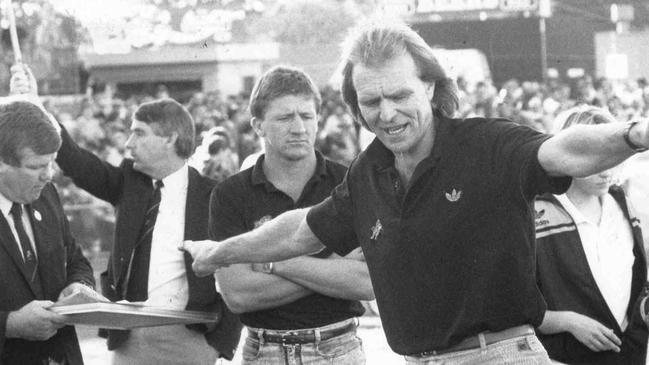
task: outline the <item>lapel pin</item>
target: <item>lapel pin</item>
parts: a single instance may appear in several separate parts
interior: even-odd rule
[[[42,216],[39,211],[35,210],[33,210],[33,214],[35,219],[40,222],[41,220],[42,222]]]

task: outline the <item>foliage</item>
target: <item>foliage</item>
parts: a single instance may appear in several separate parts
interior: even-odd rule
[[[359,8],[357,2],[333,0],[299,0],[295,1],[288,1],[278,4],[274,10],[266,13],[263,18],[258,21],[256,33],[261,35],[265,33],[274,40],[279,42],[298,45],[303,44],[334,43],[342,40],[348,28],[354,25],[361,15]]]
[[[76,73],[77,65],[77,50],[81,43],[88,40],[87,34],[78,20],[69,14],[56,11],[50,2],[45,0],[14,0],[13,5],[19,37],[19,42],[24,61],[30,65],[38,79],[43,80],[44,91],[46,94],[50,86],[47,80],[60,82],[66,77]],[[2,41],[0,45],[0,93],[6,93],[8,85],[8,69],[14,61],[7,20],[7,14],[2,13]],[[75,82],[74,78],[71,82]]]

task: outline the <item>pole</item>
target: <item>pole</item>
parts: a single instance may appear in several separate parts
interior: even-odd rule
[[[15,17],[12,0],[6,0],[5,5],[8,17],[11,42],[13,51],[15,64],[22,64],[22,54],[20,48]]]
[[[540,51],[542,75],[542,79],[545,83],[547,80],[547,73],[548,69],[547,60],[547,45],[546,30],[546,26],[545,17],[541,16],[539,18],[540,47]]]

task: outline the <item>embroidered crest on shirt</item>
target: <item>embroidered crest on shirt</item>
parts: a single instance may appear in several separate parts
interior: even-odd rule
[[[460,190],[453,189],[450,193],[445,193],[446,199],[450,202],[458,202],[462,195],[462,191]]]
[[[261,217],[260,219],[254,222],[254,227],[255,229],[261,226],[267,222],[271,220],[272,220],[272,216],[268,215]]]
[[[379,219],[378,218],[375,224],[371,229],[371,235],[370,239],[373,240],[377,240],[380,234],[382,233],[383,227]]]

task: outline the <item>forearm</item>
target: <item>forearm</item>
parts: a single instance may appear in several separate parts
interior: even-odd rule
[[[616,166],[635,153],[628,145],[623,138],[625,125],[618,123],[610,123],[598,125],[575,125],[562,131],[543,143],[539,151],[539,161],[547,173],[553,176],[565,176],[582,177],[591,175]]]
[[[374,294],[366,263],[362,261],[337,257],[325,259],[304,256],[274,264],[274,273],[286,279],[306,287],[318,293],[333,297],[351,300],[374,300]]]
[[[554,334],[564,332],[570,332],[571,326],[573,319],[574,312],[568,311],[553,311],[547,310],[541,324],[538,328],[542,334]]]
[[[276,307],[293,302],[312,293],[312,291],[302,286],[275,275],[252,271],[247,263],[241,265],[234,265],[229,268],[217,271],[217,278],[221,294],[228,307],[234,313],[242,313],[256,311]]]
[[[207,259],[217,250],[223,260],[218,260],[224,264],[228,264],[281,261],[294,257],[317,252],[323,248],[322,245],[308,227],[305,219],[308,208],[285,212],[271,221],[252,231],[225,240],[220,245],[213,248]]]

